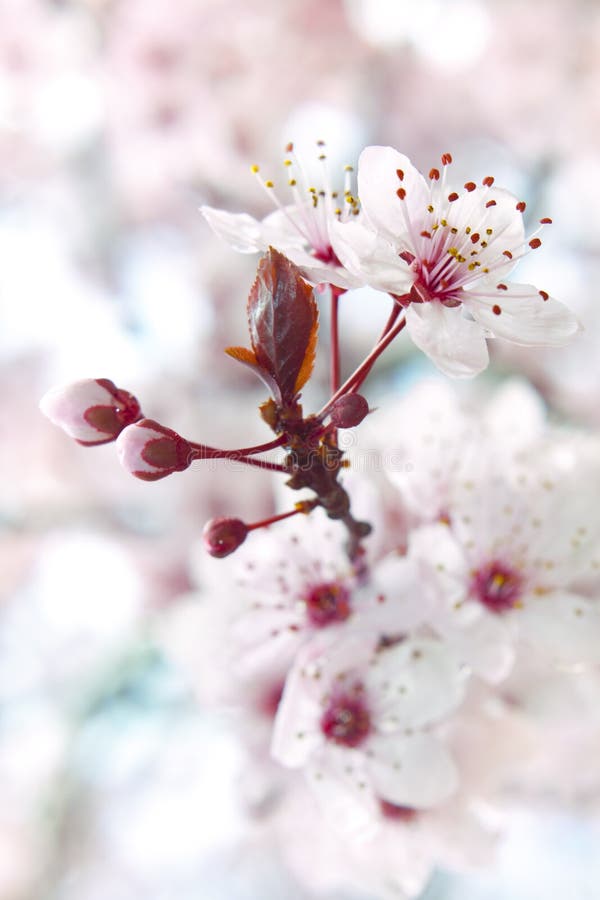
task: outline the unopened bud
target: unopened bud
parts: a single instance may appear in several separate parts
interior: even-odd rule
[[[186,470],[194,459],[193,449],[189,443],[174,431],[153,420],[143,419],[124,430],[118,438],[116,446],[120,462],[126,470],[140,479],[148,481],[158,480],[175,472]]]
[[[333,425],[338,428],[350,428],[358,425],[366,416],[369,412],[369,408],[367,400],[361,395],[356,393],[349,393],[337,399],[331,409],[330,414],[330,418]]]
[[[223,558],[235,551],[245,540],[249,530],[246,524],[241,519],[222,517],[209,520],[206,524],[203,531],[203,539],[205,547],[209,554],[217,558]]]
[[[138,400],[130,393],[115,386],[113,382],[107,379],[84,379],[49,391],[40,402],[40,409],[52,422],[60,427],[71,437],[81,444],[91,446],[114,441],[126,427],[141,418],[142,414]]]

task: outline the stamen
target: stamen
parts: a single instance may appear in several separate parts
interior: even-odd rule
[[[539,294],[542,298],[545,302],[546,301],[549,299],[549,295],[546,291],[542,290],[539,290]]]
[[[516,204],[516,208],[519,212],[523,213],[526,209],[526,205],[525,201],[520,201]]]
[[[404,179],[404,173],[402,169],[397,169],[396,172],[397,176],[400,181],[403,181]]]
[[[439,180],[440,176],[440,171],[436,168],[432,168],[429,173],[429,176],[430,180],[435,180],[435,181]]]
[[[452,157],[450,153],[443,153],[441,157],[441,161],[444,166],[448,165],[452,163]]]
[[[496,202],[495,200],[491,200],[486,203],[486,208],[489,208],[498,204]]]
[[[495,179],[491,176],[487,176],[483,179],[482,183],[484,186],[491,187],[494,183]]]
[[[471,181],[464,184],[465,189],[469,192],[473,192],[476,188],[476,184]]]
[[[499,305],[495,304],[492,308],[492,312],[496,315],[500,315],[502,311],[501,307]]]
[[[542,242],[539,238],[532,238],[529,242],[529,246],[533,249],[537,249],[541,246]]]

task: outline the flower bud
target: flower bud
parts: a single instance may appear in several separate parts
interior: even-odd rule
[[[52,422],[62,428],[71,437],[81,444],[91,446],[110,442],[115,440],[124,428],[138,420],[142,414],[138,400],[130,393],[115,386],[113,382],[107,379],[85,379],[48,391],[40,402],[40,409]]]
[[[361,395],[356,393],[349,393],[337,399],[331,409],[330,414],[330,418],[333,425],[338,428],[350,428],[358,425],[365,417],[369,412],[369,408],[367,400]]]
[[[203,539],[205,547],[209,554],[217,558],[222,558],[234,552],[245,540],[249,530],[246,524],[241,519],[222,517],[208,520],[203,530]]]
[[[153,420],[142,419],[124,430],[119,437],[116,444],[119,459],[124,468],[141,480],[152,481],[165,477],[177,471],[182,471],[188,468],[194,458],[193,448],[188,442],[174,431]]]

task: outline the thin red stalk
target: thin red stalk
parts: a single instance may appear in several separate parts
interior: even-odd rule
[[[344,292],[344,290],[334,285],[330,285],[330,351],[331,355],[330,370],[331,392],[335,393],[338,389],[340,385],[340,363],[339,340],[339,298]]]
[[[389,330],[379,341],[363,362],[330,399],[326,405],[317,414],[319,418],[323,418],[337,399],[346,394],[356,385],[357,387],[361,385],[369,373],[374,363],[392,341],[400,332],[404,327],[406,323],[405,317],[400,322]]]
[[[235,451],[230,451],[226,453],[220,451],[216,453],[206,453],[202,451],[213,449],[204,447],[201,451],[196,448],[192,458],[196,460],[211,459],[217,459],[222,458],[263,469],[273,471],[289,474],[288,468],[278,463],[257,459],[250,457],[235,455]]]
[[[394,302],[390,315],[379,338],[378,343],[385,338],[394,325],[402,309],[401,305],[395,301]],[[347,393],[357,392],[359,387],[364,381],[368,375],[375,361],[375,359],[369,368],[361,379],[360,383],[355,383]]]
[[[309,502],[305,502],[303,503],[299,503],[294,510],[265,519],[255,523],[249,524],[247,527],[249,531],[263,527],[266,527],[274,523],[299,514],[307,514],[316,504]]]
[[[229,450],[225,450],[211,447],[207,445],[189,441],[190,446],[199,452],[198,459],[207,458],[219,458],[240,459],[240,458],[277,448],[285,444],[289,439],[289,435],[283,434],[273,440],[260,445],[244,448]]]

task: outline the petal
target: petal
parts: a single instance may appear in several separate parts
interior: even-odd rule
[[[581,328],[576,316],[560,302],[551,298],[544,300],[540,293],[533,285],[519,284],[506,285],[506,289],[496,289],[496,282],[487,289],[483,286],[479,286],[465,293],[463,302],[478,322],[496,336],[524,346],[561,346],[567,343]]]
[[[379,652],[371,665],[365,678],[365,684],[374,706],[373,715],[375,726],[379,731],[390,733],[409,727],[418,728],[438,720],[457,707],[463,701],[465,676],[459,665],[459,660],[448,646],[439,641],[424,638],[416,640],[407,640]]]
[[[522,639],[530,649],[560,664],[600,664],[600,605],[580,595],[557,591],[536,596],[530,595],[524,599],[522,609],[515,611],[514,618],[519,626]]]
[[[400,294],[408,292],[414,280],[414,274],[408,265],[399,256],[389,241],[379,235],[371,228],[361,222],[351,221],[346,223],[336,222],[331,224],[330,229],[333,249],[340,260],[348,270],[374,288]]]
[[[415,345],[428,355],[439,369],[446,374],[456,377],[469,377],[477,374],[487,367],[489,359],[484,332],[480,325],[465,319],[460,308],[448,308],[435,301],[421,304],[413,304],[406,310],[406,322],[409,333]]]
[[[369,747],[373,754],[369,759],[368,766],[373,787],[379,796],[392,803],[420,808],[428,808],[445,800],[456,790],[458,783],[458,773],[452,758],[440,742],[428,735],[422,734],[409,737],[379,736],[371,741]]]
[[[483,614],[470,624],[446,633],[446,638],[460,658],[479,676],[492,684],[498,683],[507,677],[513,666],[515,658],[514,640],[505,623],[498,618],[491,615]]]
[[[425,180],[407,157],[390,147],[372,146],[366,148],[361,154],[358,167],[358,192],[361,206],[370,222],[396,245],[414,249],[415,242],[411,237],[407,222],[409,218],[414,233],[418,234],[422,229],[424,221],[430,217],[427,211],[430,194],[430,190]],[[406,191],[406,198],[402,201],[396,193],[400,187]],[[403,172],[403,180],[399,178],[397,171]]]
[[[305,689],[304,680],[300,671],[296,668],[288,677],[275,719],[271,747],[271,756],[286,767],[295,768],[304,766],[310,758],[324,743],[324,739],[319,729],[319,723],[322,710],[319,701]]]
[[[225,240],[234,250],[244,253],[250,253],[265,249],[269,246],[263,240],[260,224],[257,220],[245,213],[235,214],[202,205],[200,210],[213,231],[221,238]]]

